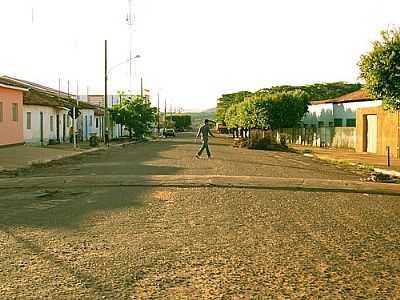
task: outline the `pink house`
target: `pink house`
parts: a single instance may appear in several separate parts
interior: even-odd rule
[[[0,147],[7,145],[20,144],[24,143],[23,126],[23,93],[26,89],[4,84],[0,84]]]

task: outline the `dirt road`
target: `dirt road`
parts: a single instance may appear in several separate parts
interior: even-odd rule
[[[346,191],[294,189],[236,188],[210,186],[186,187],[145,186],[105,187],[87,185],[17,188],[0,189],[0,299],[230,299],[396,299],[400,298],[400,196]],[[117,176],[182,175],[260,176],[282,178],[299,178],[358,181],[360,175],[293,153],[255,151],[232,148],[224,138],[211,141],[212,160],[193,159],[199,144],[194,144],[192,135],[184,134],[175,139],[152,142],[90,154],[21,173],[17,179],[46,176],[50,179],[61,176],[67,180],[79,176],[91,178],[113,175]]]

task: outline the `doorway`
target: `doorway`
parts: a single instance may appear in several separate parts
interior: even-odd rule
[[[44,143],[44,121],[43,112],[40,112],[40,144],[43,145]]]
[[[58,113],[56,116],[56,139],[59,144],[60,142],[60,117]]]
[[[366,152],[373,153],[377,153],[377,115],[367,115],[366,118]]]
[[[63,114],[63,142],[65,142],[66,130],[66,116],[67,115]]]

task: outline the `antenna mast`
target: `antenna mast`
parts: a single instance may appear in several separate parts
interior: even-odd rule
[[[129,90],[132,91],[132,29],[133,25],[132,16],[132,0],[128,0],[129,8],[129,12],[127,17],[127,21],[129,26]]]

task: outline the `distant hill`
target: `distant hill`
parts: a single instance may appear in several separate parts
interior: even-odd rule
[[[214,108],[212,108],[202,111],[204,113],[215,113],[216,111],[216,107]]]
[[[216,110],[214,107],[213,109],[209,109],[205,111],[201,112],[185,112],[186,115],[190,115],[191,116],[192,126],[195,129],[199,128],[204,122],[205,119],[208,119],[212,121],[216,121]]]

